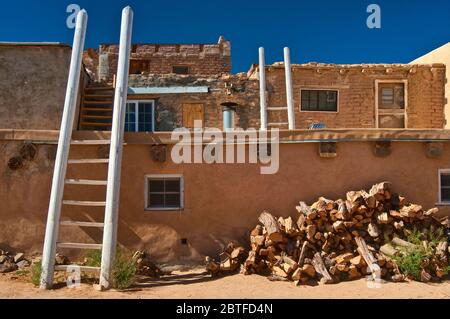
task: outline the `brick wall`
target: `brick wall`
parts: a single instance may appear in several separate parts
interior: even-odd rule
[[[217,44],[137,44],[132,46],[131,55],[131,64],[135,61],[139,64],[141,60],[146,63],[143,74],[170,74],[173,70],[173,66],[185,66],[189,68],[189,74],[202,75],[217,75],[226,74],[231,72],[231,44],[221,36]],[[91,71],[95,73],[95,79],[104,81],[112,82],[113,77],[117,70],[117,65],[119,46],[116,44],[102,44],[98,51],[97,62],[88,61],[84,64],[90,64]]]
[[[407,128],[444,128],[445,124],[444,112],[445,98],[445,66],[440,64],[428,65],[356,65],[352,66],[307,64],[293,66],[293,81],[296,128],[305,130],[312,122],[322,122],[329,128],[375,128],[375,84],[376,80],[400,81],[407,80]],[[339,90],[338,112],[313,112],[300,110],[301,89],[328,89]],[[283,64],[276,64],[268,67],[266,71],[268,98],[268,107],[286,107],[285,76]],[[268,123],[287,123],[287,110],[268,110]],[[287,125],[278,127],[286,129]]]

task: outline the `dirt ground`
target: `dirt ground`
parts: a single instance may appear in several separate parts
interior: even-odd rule
[[[56,285],[55,289],[48,291],[42,291],[36,288],[30,283],[28,274],[0,274],[0,298],[34,298],[45,299],[50,298],[54,299],[63,298],[134,298],[138,299],[169,298],[183,299],[190,298],[215,298],[219,299],[238,298],[279,298],[283,299],[316,298],[354,298],[358,299],[375,298],[450,298],[450,281],[437,284],[427,284],[415,282],[397,283],[383,283],[380,288],[368,288],[367,283],[364,279],[332,285],[304,286],[295,287],[293,283],[287,282],[271,282],[267,278],[255,275],[250,276],[236,275],[215,279],[206,274],[203,269],[200,268],[182,272],[178,270],[171,275],[158,279],[145,279],[139,278],[137,283],[130,289],[126,291],[118,291],[112,290],[104,292],[96,291],[91,284],[84,283],[78,288],[68,288],[63,284]]]

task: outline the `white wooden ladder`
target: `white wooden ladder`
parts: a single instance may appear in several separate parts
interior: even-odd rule
[[[66,270],[68,266],[55,266],[56,248],[77,249],[97,249],[102,250],[102,256],[101,267],[79,267],[83,271],[100,272],[100,287],[109,288],[111,284],[110,276],[114,259],[117,238],[118,210],[120,186],[120,172],[122,155],[125,113],[128,84],[129,60],[130,55],[133,13],[129,6],[122,10],[122,19],[116,88],[115,89],[113,115],[111,133],[111,140],[72,140],[72,135],[79,84],[87,22],[87,14],[85,10],[81,10],[77,16],[77,20],[67,89],[53,176],[42,261],[42,269],[40,287],[44,289],[49,289],[53,286],[54,270]],[[103,228],[103,239],[101,244],[95,243],[74,243],[58,241],[60,226]],[[97,207],[105,207],[104,222],[68,221],[61,222],[61,208],[66,206]],[[65,185],[73,185],[106,187],[106,196],[105,201],[63,200]],[[92,165],[108,164],[108,180],[66,179],[67,165]],[[68,159],[71,145],[88,146],[110,144],[109,158]]]

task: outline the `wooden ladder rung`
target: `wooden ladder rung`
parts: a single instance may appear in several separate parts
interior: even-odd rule
[[[114,110],[111,108],[95,108],[83,107],[82,109],[83,111],[87,111],[104,112],[111,112]]]
[[[60,225],[65,226],[86,227],[102,228],[104,227],[104,223],[98,222],[90,222],[72,221],[62,221],[60,224]]]
[[[112,105],[113,103],[113,101],[112,100],[108,101],[86,101],[86,100],[82,103],[85,105]]]
[[[112,116],[110,115],[89,115],[83,114],[82,113],[81,118],[90,119],[112,119]],[[111,123],[106,123],[109,124]]]
[[[70,159],[69,161],[68,159],[68,164],[105,164],[109,163],[109,159]]]
[[[79,249],[102,249],[102,244],[96,244],[78,243],[69,243],[65,242],[67,243],[57,243],[57,247],[60,248]]]
[[[99,207],[106,206],[106,202],[96,201],[86,201],[68,200],[63,200],[63,204],[65,205],[74,206],[86,206]]]
[[[80,125],[83,126],[112,126],[112,123],[103,123],[99,122],[101,123],[95,122],[81,122]]]
[[[56,265],[54,269],[56,270],[54,271],[66,271],[69,269],[77,267],[82,271],[85,272],[92,272],[96,273],[100,271],[100,267],[83,266],[77,265]]]
[[[73,145],[103,145],[112,143],[110,141],[110,140],[72,140],[71,143]]]
[[[107,181],[105,180],[97,180],[79,179],[66,179],[65,182],[65,184],[74,185],[86,185],[101,186],[105,186],[107,185]]]

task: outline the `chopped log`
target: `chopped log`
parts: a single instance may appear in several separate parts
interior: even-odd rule
[[[378,262],[377,261],[367,246],[367,245],[363,238],[359,237],[355,237],[355,241],[358,247],[357,250],[361,256],[362,256],[370,270],[371,270],[372,275],[375,275],[377,269],[376,269],[374,265]]]
[[[375,238],[376,236],[377,238],[380,234],[377,224],[376,224],[372,222],[368,224],[367,230],[370,236]]]
[[[358,255],[350,260],[350,263],[355,266],[359,268],[361,268],[367,265],[364,259],[361,255]]]
[[[334,258],[337,264],[344,264],[350,261],[354,256],[352,253],[345,253],[340,255],[335,258]]]
[[[422,269],[420,276],[421,274],[421,281],[425,283],[428,283],[431,279],[431,275],[424,269]]]
[[[302,268],[302,272],[309,276],[310,278],[314,278],[316,274],[316,271],[313,265],[309,264],[304,264]]]
[[[400,210],[400,213],[402,217],[414,218],[418,216],[422,211],[422,206],[413,204],[410,204],[412,205],[402,207]]]
[[[356,266],[352,265],[349,268],[348,275],[350,280],[352,280],[361,278],[361,274],[358,270]]]
[[[307,249],[309,245],[310,244],[306,241],[305,240],[303,244],[298,262],[299,267],[302,267],[304,262],[304,260],[306,256]]]
[[[412,248],[416,247],[416,245],[401,239],[397,237],[395,237],[392,239],[392,243],[396,246],[398,246]]]
[[[397,250],[389,244],[386,244],[380,247],[380,252],[387,256],[391,257],[396,255],[398,252],[398,250]]]
[[[377,219],[378,223],[383,224],[387,224],[391,222],[392,220],[392,218],[387,214],[389,213],[384,212],[379,214],[378,213]]]
[[[277,265],[276,265],[272,267],[272,271],[273,275],[278,276],[283,278],[287,278],[288,276],[288,275],[284,270],[284,269]]]
[[[432,208],[428,210],[423,214],[428,217],[428,216],[430,217],[436,215],[439,211],[439,209],[437,208]]]
[[[333,223],[333,227],[334,231],[339,232],[345,231],[346,228],[343,221],[335,221],[337,222]]]
[[[265,211],[260,215],[259,220],[264,226],[269,236],[270,235],[273,233],[277,233],[279,232],[279,228],[278,223],[276,220],[269,212]]]
[[[316,252],[312,261],[312,265],[314,266],[316,272],[324,279],[324,283],[328,284],[329,283],[333,283],[333,279],[329,273],[325,266],[322,258],[320,254],[321,253]]]
[[[302,275],[302,270],[301,268],[297,268],[293,273],[291,277],[292,280],[295,281],[299,281],[301,279]]]
[[[307,219],[312,220],[317,216],[317,213],[313,210],[304,202],[299,202],[299,206],[296,207],[297,211],[307,217]]]
[[[263,234],[263,229],[261,225],[258,225],[252,230],[250,235],[253,236],[259,236]]]

